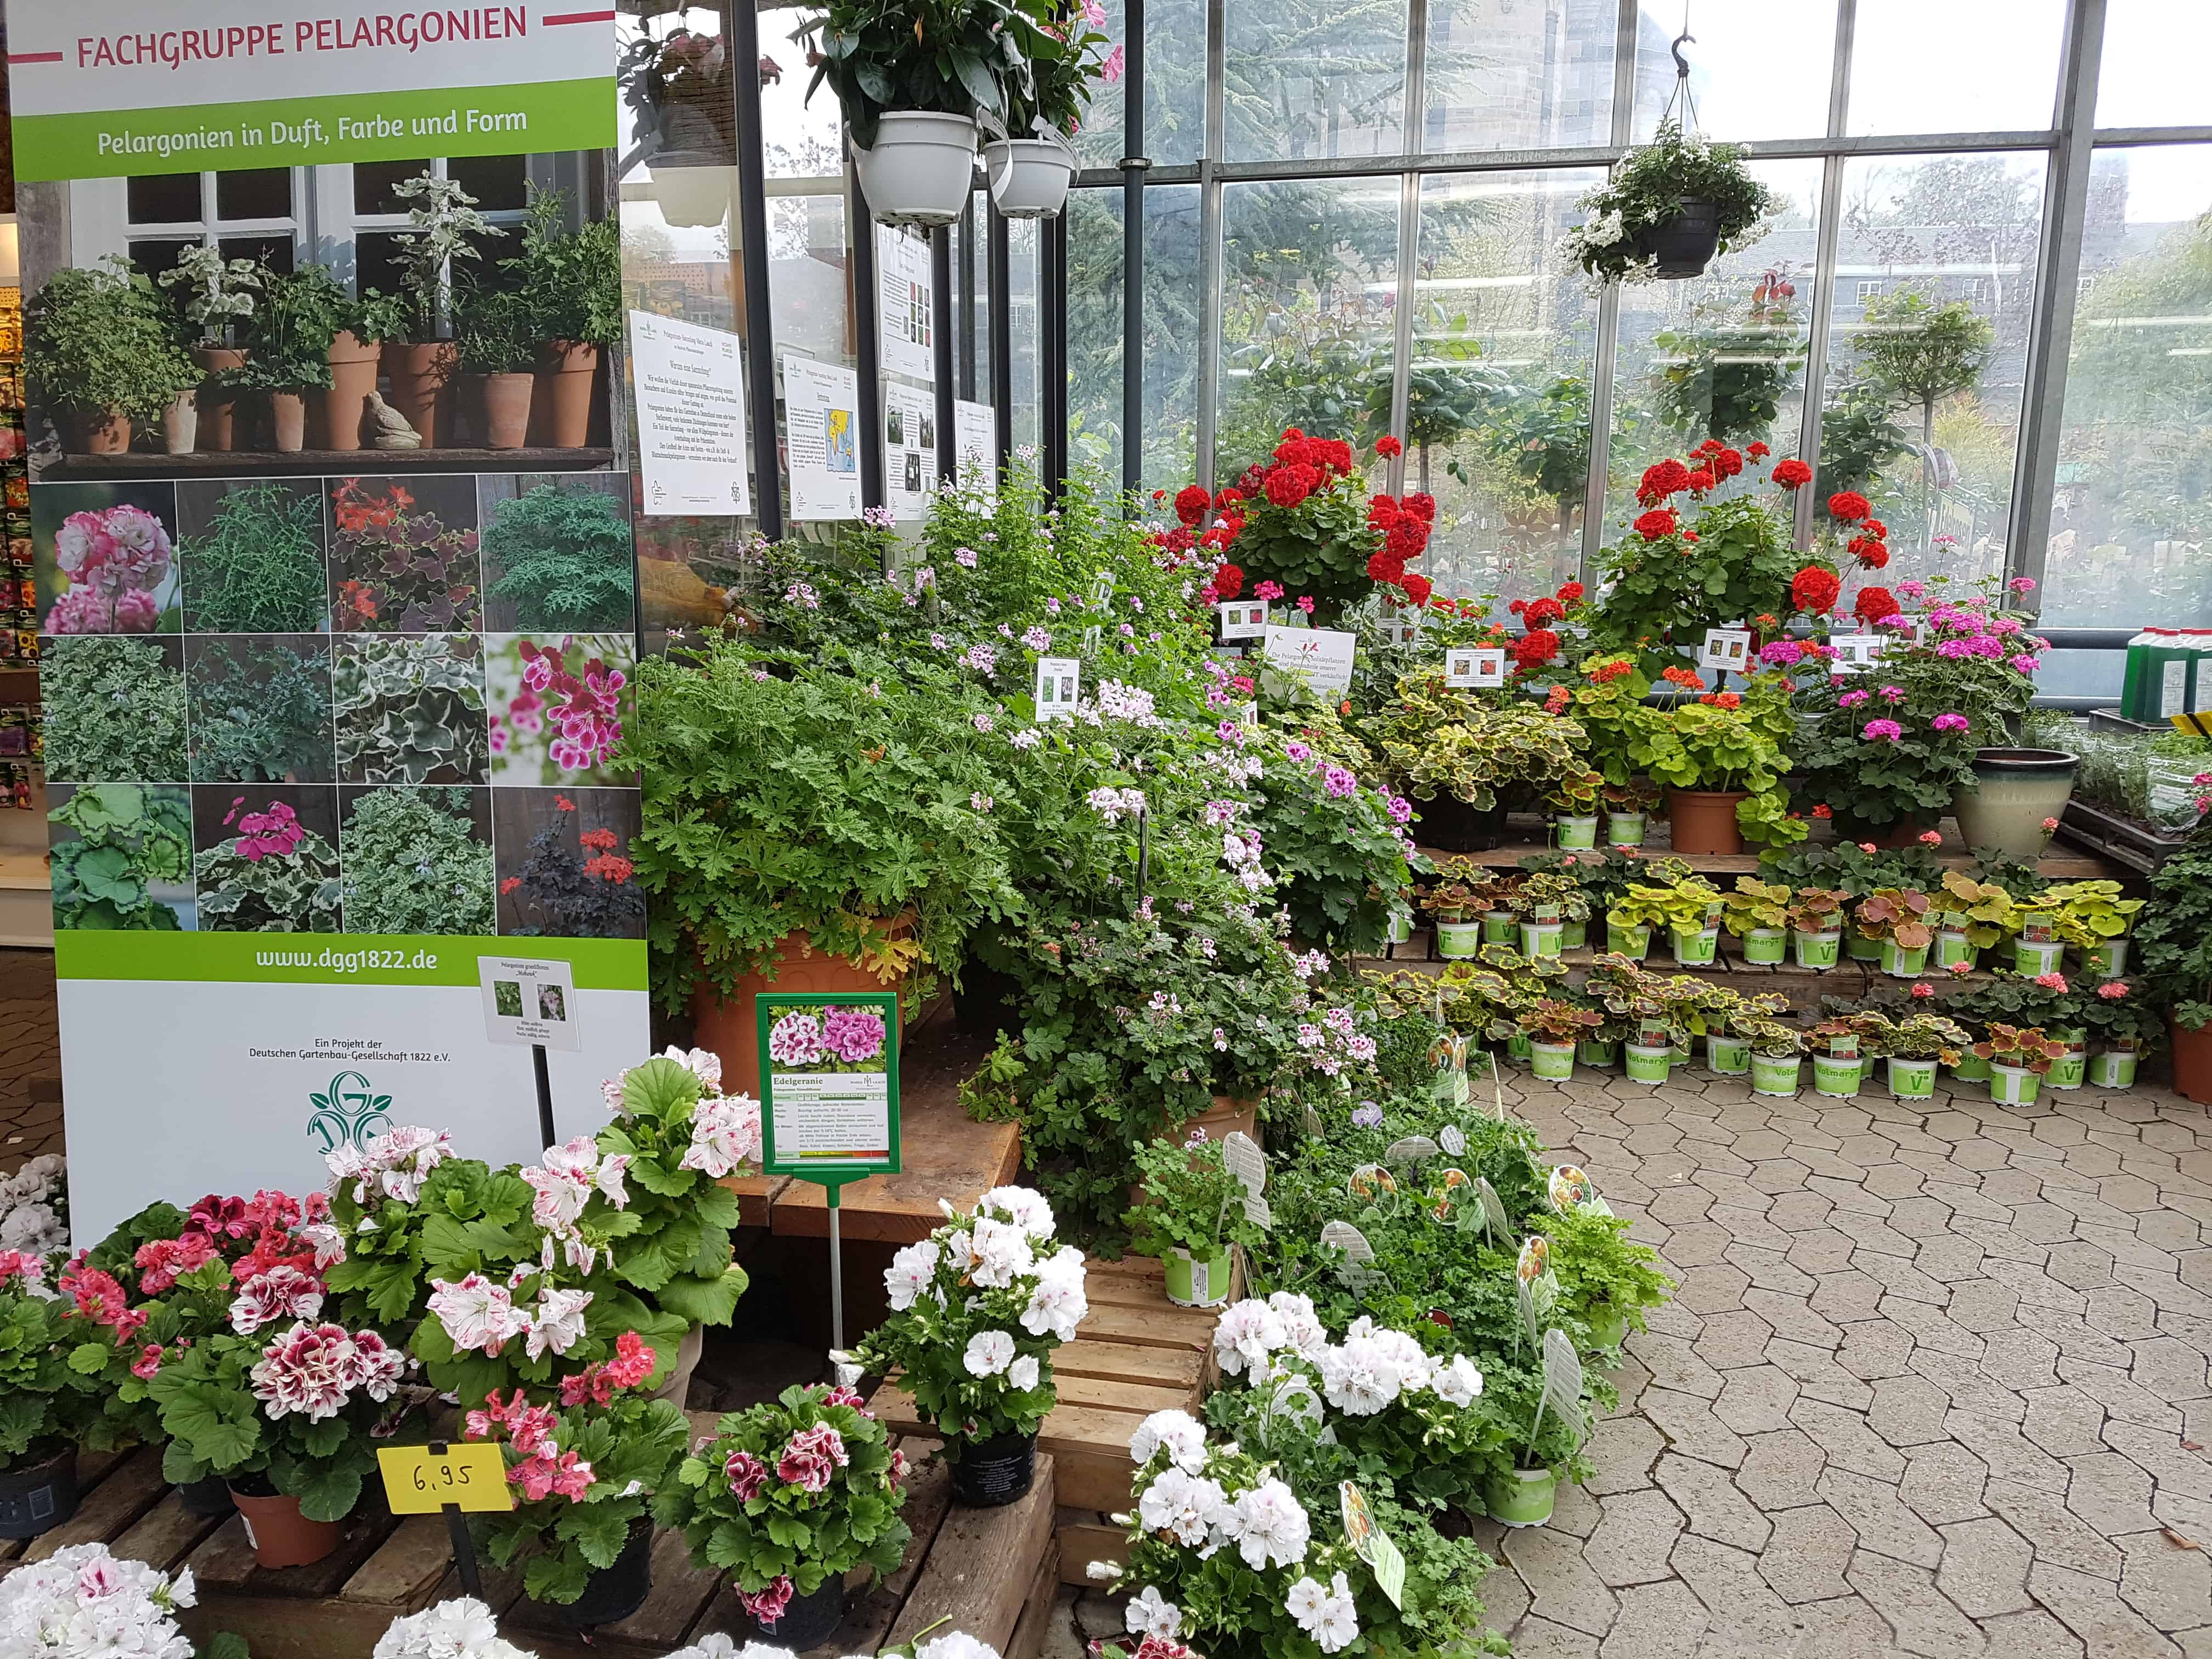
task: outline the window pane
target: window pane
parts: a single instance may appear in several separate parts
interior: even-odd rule
[[[1190,164],[1198,159],[1205,137],[1206,0],[1149,0],[1145,9],[1146,42],[1146,155],[1159,165]]]
[[[1085,167],[1113,166],[1124,156],[1123,136],[1126,129],[1126,85],[1094,82],[1092,101],[1073,140],[1080,162]],[[1111,44],[1124,41],[1127,33],[1125,0],[1102,0],[1107,20],[1100,29]]]
[[[1407,9],[1403,0],[1358,0],[1341,9],[1299,0],[1229,0],[1226,20],[1225,160],[1238,161],[1392,154],[1401,151]]]
[[[1600,144],[1610,137],[1614,58],[1614,12],[1612,7],[1532,5],[1522,0],[1436,0],[1430,9],[1426,46],[1426,109],[1422,148],[1429,152]]]
[[[1780,457],[1796,453],[1802,416],[1805,359],[1816,295],[1813,272],[1817,253],[1816,211],[1821,168],[1816,161],[1755,163],[1753,171],[1783,202],[1768,235],[1751,247],[1719,258],[1700,278],[1626,285],[1620,292],[1607,538],[1636,511],[1632,491],[1644,467],[1668,454],[1679,454],[1711,437],[1736,447],[1763,441]],[[1722,494],[1757,486],[1749,471]]]
[[[1577,571],[1589,460],[1589,375],[1595,342],[1595,302],[1553,253],[1559,237],[1581,217],[1575,200],[1603,179],[1601,169],[1425,179],[1420,208],[1419,257],[1407,413],[1407,485],[1437,497],[1435,530],[1419,570],[1446,596],[1496,593],[1509,600],[1550,591]]]
[[[804,47],[780,39],[763,40],[768,58],[780,68],[781,74],[765,77],[760,91],[765,173],[769,178],[838,176],[842,172],[841,108],[834,91],[825,81],[809,101],[805,95],[813,71],[805,66]],[[690,140],[695,148],[712,143],[720,151],[720,126],[726,107],[731,141],[726,152],[734,161],[734,110],[725,98],[699,112]],[[680,132],[671,135],[680,141],[686,136]]]
[[[404,214],[408,204],[392,194],[393,186],[417,176],[434,166],[432,160],[355,163],[353,169],[354,211],[360,216]]]
[[[2206,550],[2212,522],[2212,230],[2200,217],[2212,204],[2212,147],[2099,151],[2093,166],[2080,301],[2073,335],[2043,616],[2055,625],[2199,625],[2212,622],[2212,561]]]
[[[1852,135],[2048,129],[2053,122],[2059,52],[2066,0],[1858,0],[1847,130]]]
[[[176,265],[184,249],[199,245],[196,240],[133,240],[128,245],[128,257],[150,278],[156,278]]]
[[[2107,0],[2096,114],[2098,126],[2193,125],[2212,122],[2212,84],[2208,82],[2203,67],[2212,56],[2212,12],[2202,7],[2176,6],[2168,0]]]
[[[771,312],[775,352],[795,350],[823,361],[848,364],[855,361],[848,324],[849,268],[846,231],[846,198],[842,193],[770,197],[769,235]],[[740,325],[725,320],[714,325],[742,331]]]
[[[992,403],[992,389],[989,258],[990,240],[988,192],[978,191],[972,198],[978,246],[973,292],[975,316],[976,402]]]
[[[364,232],[356,238],[356,279],[358,292],[365,294],[373,289],[389,295],[399,292],[398,274],[401,265],[394,232]]]
[[[1069,202],[1068,281],[1069,442],[1071,467],[1091,462],[1103,470],[1109,488],[1119,488],[1122,462],[1124,200],[1119,189],[1086,189],[1072,191]]]
[[[276,272],[289,274],[295,268],[294,245],[290,234],[279,232],[218,238],[217,247],[225,258],[258,259]]]
[[[1009,222],[1009,306],[1012,438],[1016,447],[1041,444],[1039,396],[1039,348],[1042,319],[1040,304],[1039,229],[1042,221],[1021,218]]]
[[[1700,0],[1694,10],[1695,40],[1683,47],[1699,131],[1714,138],[1729,142],[1819,137],[1826,133],[1835,46],[1836,0],[1800,0],[1784,8],[1766,0]],[[1642,0],[1638,64],[1637,137],[1648,142],[1675,90],[1678,70],[1668,46],[1680,28],[1681,8],[1671,0]]]
[[[2002,567],[2042,212],[2045,161],[2040,155],[1984,154],[1853,160],[1846,165],[1817,498],[1849,487],[1867,495],[1890,531],[1889,580],[1941,574],[1970,578]]]
[[[198,222],[203,214],[202,176],[197,173],[130,177],[126,181],[127,215],[131,222],[137,224]]]
[[[482,210],[520,210],[526,205],[526,171],[525,156],[518,155],[454,157],[447,163],[447,176],[461,184]]]
[[[1202,339],[1200,326],[1200,191],[1194,185],[1147,188],[1144,195],[1146,245],[1143,479],[1149,487],[1177,488],[1196,477],[1195,442]]]
[[[1271,452],[1286,425],[1359,443],[1387,429],[1395,337],[1393,316],[1399,222],[1399,191],[1395,179],[1229,185],[1224,190],[1224,301],[1216,477],[1225,483]]]
[[[215,179],[217,217],[227,221],[290,218],[293,215],[292,171],[288,167],[216,173]]]

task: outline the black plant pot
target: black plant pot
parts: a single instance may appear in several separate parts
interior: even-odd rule
[[[37,1537],[70,1520],[76,1510],[79,1499],[75,1445],[47,1442],[33,1446],[27,1455],[35,1462],[21,1462],[0,1474],[0,1539],[27,1539]]]
[[[205,1519],[225,1518],[235,1512],[236,1506],[232,1498],[228,1485],[221,1476],[210,1476],[204,1480],[179,1486],[176,1490],[186,1511],[192,1516]]]
[[[653,1529],[650,1520],[641,1517],[635,1522],[620,1554],[610,1567],[592,1571],[578,1601],[561,1609],[566,1620],[578,1627],[590,1629],[614,1623],[629,1616],[641,1607],[650,1593]]]
[[[1504,844],[1507,832],[1506,814],[1502,805],[1480,811],[1449,795],[1441,793],[1431,801],[1417,801],[1415,834],[1419,843],[1449,852],[1465,853],[1490,850]]]
[[[1036,1435],[1005,1435],[959,1446],[957,1460],[951,1464],[953,1501],[967,1507],[999,1507],[1016,1502],[1030,1490],[1035,1473]]]
[[[810,1595],[793,1595],[776,1620],[754,1620],[763,1638],[797,1654],[823,1644],[840,1630],[844,1620],[845,1585],[842,1576],[831,1575]]]
[[[1716,203],[1685,198],[1673,216],[1638,232],[1632,240],[1638,255],[1656,258],[1656,274],[1663,279],[1684,279],[1703,275],[1717,252],[1719,239],[1719,216]]]

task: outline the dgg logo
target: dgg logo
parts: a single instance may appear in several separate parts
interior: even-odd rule
[[[357,1072],[343,1072],[335,1076],[325,1091],[310,1094],[310,1104],[314,1109],[307,1126],[307,1137],[325,1156],[345,1146],[364,1148],[368,1141],[389,1129],[391,1095],[376,1093],[367,1078]]]

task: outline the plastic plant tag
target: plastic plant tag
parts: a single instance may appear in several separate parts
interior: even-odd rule
[[[1568,1425],[1569,1432],[1577,1443],[1588,1437],[1589,1424],[1581,1403],[1584,1370],[1570,1338],[1555,1328],[1545,1331],[1540,1342],[1544,1380],[1530,1442],[1532,1451],[1547,1409]]]
[[[1431,1088],[1431,1098],[1436,1103],[1453,1108],[1466,1104],[1470,1094],[1467,1062],[1469,1044],[1467,1036],[1447,1031],[1431,1046],[1430,1062],[1437,1068]]]
[[[1237,710],[1237,720],[1241,726],[1249,729],[1257,729],[1261,724],[1260,705],[1255,699],[1241,703]]]
[[[1828,643],[1836,653],[1828,665],[1831,673],[1850,674],[1864,672],[1874,666],[1885,642],[1881,635],[1872,634],[1832,635]]]
[[[1041,720],[1054,715],[1072,714],[1079,704],[1081,666],[1080,659],[1048,657],[1040,659],[1036,665],[1035,698],[1036,717]]]
[[[1406,1565],[1404,1555],[1375,1520],[1364,1496],[1353,1483],[1347,1481],[1340,1484],[1340,1509],[1346,1538],[1361,1560],[1371,1569],[1377,1584],[1395,1607],[1401,1607]]]
[[[1339,1219],[1327,1223],[1321,1231],[1320,1242],[1324,1247],[1342,1250],[1345,1260],[1339,1271],[1343,1282],[1356,1291],[1364,1290],[1383,1277],[1370,1266],[1376,1259],[1371,1244],[1359,1229]]]
[[[1448,1123],[1440,1129],[1437,1135],[1438,1146],[1447,1156],[1458,1157],[1466,1151],[1467,1142],[1464,1133],[1456,1124]]]
[[[1443,665],[1443,684],[1450,689],[1480,689],[1501,687],[1504,682],[1505,651],[1498,647],[1452,647],[1446,650]]]
[[[1831,1057],[1838,1060],[1852,1060],[1859,1057],[1859,1042],[1856,1034],[1844,1034],[1829,1038],[1829,1053]]]
[[[1474,1184],[1486,1227],[1495,1242],[1503,1247],[1510,1237],[1510,1223],[1502,1199],[1485,1176],[1477,1176]]]
[[[2022,939],[2032,944],[2049,944],[2054,941],[2054,924],[2049,918],[2028,918],[2023,920],[2021,932]]]
[[[1371,1201],[1382,1193],[1397,1193],[1398,1186],[1395,1178],[1387,1169],[1379,1164],[1366,1164],[1356,1167],[1347,1180],[1347,1191],[1351,1196]]]
[[[1749,659],[1752,635],[1749,630],[1735,629],[1709,629],[1705,635],[1698,665],[1700,668],[1741,672],[1746,669]]]
[[[1443,1170],[1437,1184],[1431,1190],[1432,1216],[1439,1221],[1454,1221],[1461,1231],[1472,1231],[1481,1223],[1479,1203],[1470,1207],[1458,1201],[1472,1194],[1470,1179],[1464,1171],[1455,1167]]]
[[[1574,1164],[1560,1164],[1552,1170],[1547,1183],[1547,1195],[1552,1209],[1563,1214],[1585,1203],[1595,1194],[1594,1184],[1585,1171]]]
[[[1539,923],[1553,923],[1561,921],[1560,908],[1557,903],[1538,904],[1534,913],[1533,920]]]
[[[1272,1210],[1266,1198],[1249,1193],[1242,1200],[1243,1212],[1247,1220],[1263,1229],[1272,1229]]]
[[[1310,1382],[1302,1376],[1291,1375],[1279,1383],[1269,1401],[1268,1412],[1269,1416],[1290,1416],[1300,1419],[1317,1428],[1325,1420],[1322,1402]]]
[[[1493,1114],[1498,1121],[1504,1122],[1509,1118],[1503,1094],[1502,1079],[1495,1053],[1486,1054],[1493,1091]]]
[[[1437,1143],[1424,1136],[1409,1136],[1393,1141],[1386,1150],[1384,1156],[1387,1162],[1394,1165],[1421,1162],[1437,1156],[1439,1150]]]
[[[1304,1108],[1303,1126],[1307,1135],[1310,1138],[1320,1138],[1324,1133],[1324,1127],[1318,1112],[1311,1103],[1308,1103]]]
[[[1243,1183],[1250,1197],[1257,1197],[1263,1192],[1267,1184],[1268,1170],[1265,1153],[1256,1143],[1241,1131],[1232,1131],[1224,1139],[1222,1152],[1224,1167]]]
[[[1244,599],[1221,603],[1217,607],[1220,625],[1220,635],[1224,641],[1263,639],[1269,623],[1269,605],[1264,601]]]

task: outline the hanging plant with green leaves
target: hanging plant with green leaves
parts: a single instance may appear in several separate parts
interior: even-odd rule
[[[1657,258],[1644,245],[1646,238],[1693,202],[1711,203],[1718,216],[1718,253],[1735,253],[1756,242],[1767,228],[1766,217],[1778,204],[1773,192],[1752,175],[1740,147],[1710,143],[1670,119],[1661,124],[1650,144],[1633,151],[1620,164],[1606,185],[1579,199],[1586,221],[1569,232],[1561,244],[1566,258],[1597,282],[1640,283],[1658,279]]]

